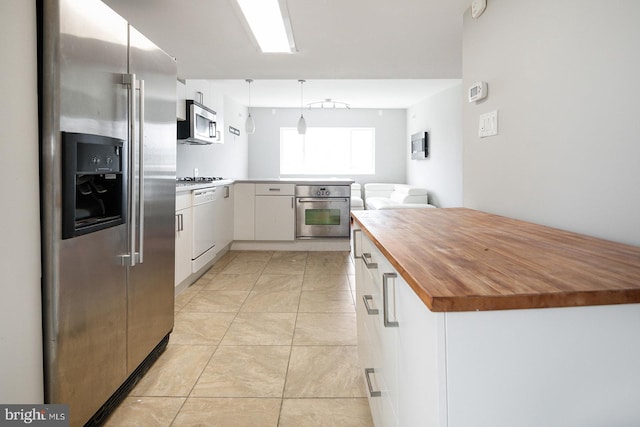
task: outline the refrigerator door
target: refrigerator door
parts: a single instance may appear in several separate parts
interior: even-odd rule
[[[172,330],[174,317],[174,259],[175,245],[174,236],[176,148],[176,121],[175,116],[177,67],[175,61],[130,25],[129,71],[139,81],[136,93],[136,115],[133,128],[134,156],[132,163],[134,167],[132,184],[134,197],[136,251],[140,254],[134,266],[129,268],[128,294],[127,365],[129,374],[135,369],[164,337]]]
[[[61,236],[61,131],[87,133],[126,139],[126,89],[120,83],[127,64],[127,23],[101,2],[93,0],[43,1],[42,147],[43,286],[45,345],[45,398],[47,403],[66,403],[70,405],[70,425],[83,425],[126,379],[126,268],[121,265],[120,256],[125,252],[126,224],[63,240]]]

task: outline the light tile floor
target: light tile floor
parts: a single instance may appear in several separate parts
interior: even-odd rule
[[[110,427],[135,426],[309,427],[324,426],[347,427],[369,427],[373,426],[357,357],[356,321],[354,305],[355,291],[354,267],[347,252],[303,252],[231,251],[219,260],[202,278],[175,298],[175,326],[166,350],[105,424]]]

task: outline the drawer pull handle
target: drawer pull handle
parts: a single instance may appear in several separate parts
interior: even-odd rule
[[[279,188],[269,188],[269,191],[281,191],[281,189]]]
[[[372,301],[374,296],[370,295],[363,295],[363,302],[366,309],[368,315],[378,315],[380,310],[373,308],[370,307],[368,301]]]
[[[359,229],[354,229],[352,235],[353,233],[353,245],[354,259],[360,259],[363,257],[360,255],[358,255],[357,243],[356,232],[361,232],[361,230]]]
[[[389,306],[387,293],[388,291],[388,279],[397,277],[397,273],[383,273],[383,311],[384,327],[398,327],[399,325],[397,321],[389,321],[389,314],[388,316]]]
[[[371,374],[375,372],[373,368],[365,368],[365,376],[370,396],[373,397],[380,397],[381,395],[381,391],[377,391],[373,390],[373,387],[371,382],[370,375]]]
[[[370,253],[362,253],[362,258],[364,262],[366,267],[369,269],[376,269],[378,266],[378,264],[370,261],[372,259]]]

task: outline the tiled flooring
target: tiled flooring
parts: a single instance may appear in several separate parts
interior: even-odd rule
[[[370,427],[372,423],[364,387],[357,360],[354,267],[347,252],[232,252],[220,259],[210,271],[176,298],[175,326],[167,349],[107,422],[109,427],[134,426],[313,427],[317,426]]]

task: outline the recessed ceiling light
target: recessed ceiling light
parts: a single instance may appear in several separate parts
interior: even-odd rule
[[[282,4],[277,0],[237,0],[239,6],[262,52],[269,53],[291,53],[295,50],[285,1],[283,0]]]

